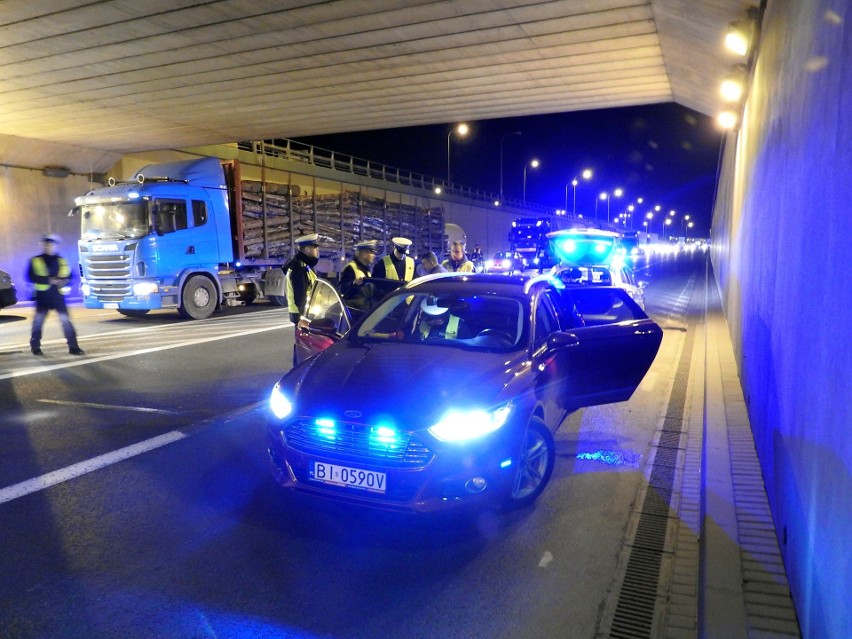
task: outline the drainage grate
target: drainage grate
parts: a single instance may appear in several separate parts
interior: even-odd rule
[[[608,636],[615,639],[652,639],[655,621],[661,569],[672,507],[672,497],[683,431],[684,410],[695,331],[687,330],[671,394],[650,472],[649,484],[640,509],[633,539],[628,541],[629,555],[610,624]],[[700,312],[691,316],[698,317]]]

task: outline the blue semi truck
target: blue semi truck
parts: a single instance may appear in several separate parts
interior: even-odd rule
[[[266,208],[246,211],[239,162],[210,158],[145,166],[126,182],[109,181],[109,185],[77,198],[72,213],[81,219],[81,238],[78,243],[84,307],[112,309],[128,317],[140,317],[154,309],[173,308],[186,318],[205,319],[223,305],[243,305],[265,297],[275,304],[286,304],[284,266],[289,258],[293,228],[287,228],[289,218],[267,215]],[[265,196],[266,184],[257,190]]]

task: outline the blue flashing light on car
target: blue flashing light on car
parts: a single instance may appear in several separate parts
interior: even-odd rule
[[[277,419],[284,419],[292,412],[293,406],[289,399],[281,391],[280,382],[275,384],[271,393],[270,400],[270,409]]]
[[[506,404],[492,411],[487,411],[482,409],[466,410],[449,410],[439,422],[428,429],[433,436],[442,441],[449,442],[463,442],[478,438],[497,430],[505,424],[511,412],[512,404]]]
[[[389,452],[398,449],[402,446],[402,441],[396,429],[390,426],[384,425],[372,427],[369,445],[371,449],[377,449],[384,450]]]
[[[318,435],[324,439],[334,441],[337,436],[337,428],[334,420],[327,418],[319,418],[314,421]]]

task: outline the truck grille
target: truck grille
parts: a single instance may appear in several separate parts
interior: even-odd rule
[[[130,294],[130,255],[126,253],[119,254],[89,254],[85,256],[85,272],[93,295],[103,302],[119,302]]]
[[[416,468],[426,466],[433,457],[432,451],[415,436],[407,432],[397,432],[391,443],[378,436],[372,427],[358,423],[339,422],[335,424],[333,435],[321,433],[312,419],[301,419],[287,425],[283,431],[288,445],[301,452],[316,453],[344,461],[396,468]]]

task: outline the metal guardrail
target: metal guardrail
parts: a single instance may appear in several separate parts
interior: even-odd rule
[[[253,153],[287,160],[304,162],[315,166],[392,183],[430,191],[434,193],[439,186],[443,194],[454,195],[496,206],[510,206],[541,214],[552,215],[556,214],[556,209],[533,203],[528,203],[512,198],[501,198],[496,194],[451,183],[429,176],[367,160],[287,139],[275,141],[246,141],[238,143],[238,148]]]

